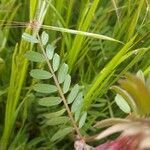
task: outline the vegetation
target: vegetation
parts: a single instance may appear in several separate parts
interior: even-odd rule
[[[98,121],[119,117],[123,118],[132,113],[137,117],[148,117],[150,108],[149,101],[149,88],[144,85],[149,86],[150,64],[150,35],[149,14],[150,5],[148,0],[77,0],[32,0],[28,1],[24,0],[0,0],[0,110],[1,114],[0,119],[0,149],[5,150],[31,150],[38,149],[40,150],[73,149],[74,141],[77,149],[78,145],[78,140],[88,143],[87,150],[91,144],[93,148],[108,139],[102,140],[94,141],[95,134],[99,134],[102,130],[96,128],[95,124],[99,124],[103,127],[103,123]],[[125,73],[128,79],[120,81],[121,87],[117,86],[113,86]],[[126,73],[128,72],[137,73],[138,78]],[[135,90],[136,82],[140,83]],[[139,123],[144,120],[138,119]],[[111,139],[116,138],[113,135]]]

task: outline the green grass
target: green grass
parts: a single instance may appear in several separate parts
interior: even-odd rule
[[[150,24],[149,19],[150,15],[149,11],[150,5],[147,0],[98,0],[84,0],[80,1],[70,0],[50,0],[31,0],[28,2],[25,0],[0,0],[0,28],[0,114],[0,149],[4,150],[9,149],[66,149],[71,146],[74,140],[70,135],[53,143],[50,139],[57,129],[56,127],[43,126],[43,121],[39,116],[44,113],[49,113],[58,109],[54,106],[53,110],[40,108],[37,103],[38,95],[32,90],[32,86],[38,81],[32,79],[29,75],[30,70],[36,68],[46,68],[45,64],[36,64],[28,62],[23,55],[29,50],[40,51],[39,46],[29,43],[22,39],[22,34],[26,31],[34,36],[44,30],[49,34],[49,43],[56,45],[56,52],[61,56],[61,60],[69,65],[69,71],[72,78],[72,86],[79,82],[84,92],[84,100],[83,109],[89,113],[85,124],[81,130],[82,135],[92,135],[98,132],[92,125],[98,120],[115,116],[121,117],[125,115],[120,111],[115,111],[117,107],[114,101],[114,94],[109,90],[112,85],[116,83],[118,79],[128,71],[135,73],[141,69],[146,77],[150,76],[150,38],[149,34]],[[35,19],[44,26],[44,28],[32,30],[29,28],[14,28],[8,27],[9,21],[21,21],[28,22]]]

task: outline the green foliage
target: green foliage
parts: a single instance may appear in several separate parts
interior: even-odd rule
[[[39,69],[33,69],[32,71],[31,69],[30,76],[32,76],[33,78],[40,79],[50,79],[52,76],[52,74],[45,70]]]
[[[53,61],[52,65],[53,63],[53,70],[56,71],[58,70],[60,63],[60,59],[59,55],[55,53],[54,56]]]
[[[150,49],[149,45],[150,41],[149,34],[149,4],[148,0],[138,0],[134,1],[118,0],[84,0],[80,1],[70,0],[50,0],[32,0],[28,1],[24,0],[0,0],[0,115],[0,149],[6,150],[9,149],[34,149],[32,150],[41,149],[49,150],[56,149],[60,149],[64,150],[73,148],[72,134],[76,134],[75,129],[71,122],[74,121],[82,136],[91,136],[99,131],[92,126],[96,121],[108,118],[121,117],[127,115],[120,110],[115,102],[115,95],[110,91],[110,87],[124,99],[128,104],[132,113],[140,115],[149,114],[149,102],[143,91],[143,84],[148,86],[150,71]],[[137,83],[139,88],[138,92],[133,92],[134,88],[129,89],[130,85],[126,82],[128,89],[123,85],[117,86],[113,86],[127,71],[136,72],[141,69],[137,74],[143,83]],[[46,125],[47,122],[53,118],[58,118],[67,116],[70,120],[58,125]],[[126,111],[125,103],[122,100],[118,105]],[[66,106],[70,109],[73,120],[69,117]],[[144,104],[142,96],[145,97],[146,101]],[[38,33],[41,33],[41,38],[37,37]],[[138,98],[134,96],[138,94]],[[64,97],[66,101],[64,104]]]
[[[70,127],[66,127],[68,128],[64,128],[59,130],[52,136],[51,141],[55,141],[65,136],[71,132],[72,132],[72,128]]]
[[[69,105],[70,104],[75,100],[75,99],[79,91],[79,85],[77,83],[71,90],[70,95],[69,93],[67,100]]]
[[[62,102],[60,98],[61,97],[46,97],[42,98],[38,101],[39,105],[48,107],[57,105],[61,103]]]
[[[63,130],[62,135],[67,135],[65,134],[70,133],[70,127],[69,118],[71,116],[70,121],[72,121],[73,128],[75,126],[78,128],[76,124],[75,124],[80,117],[79,124],[79,128],[80,128],[84,125],[86,120],[87,114],[86,112],[82,113],[82,117],[80,114],[82,110],[83,100],[83,93],[81,90],[79,93],[79,86],[76,84],[72,89],[68,97],[69,99],[69,103],[73,102],[72,105],[71,110],[70,110],[66,99],[64,94],[68,93],[70,90],[71,81],[71,77],[68,73],[68,65],[64,63],[60,66],[61,60],[60,61],[60,56],[56,53],[53,55],[51,59],[49,59],[50,53],[47,53],[47,43],[49,38],[48,34],[44,31],[41,35],[41,37],[38,36],[38,42],[40,46],[42,53],[35,52],[31,51],[28,51],[25,55],[28,60],[35,62],[41,62],[45,61],[46,62],[49,69],[48,71],[39,69],[31,69],[30,74],[33,78],[38,79],[50,79],[52,76],[54,83],[52,84],[38,83],[33,86],[34,91],[45,94],[51,94],[53,93],[60,96],[60,97],[56,96],[56,97],[53,96],[41,98],[38,102],[39,105],[44,107],[48,107],[57,106],[63,102],[66,110],[69,116],[69,117],[61,116],[64,114],[64,109],[62,109],[63,111],[59,111],[53,112],[49,115],[51,116],[52,114],[56,116],[51,118],[47,117],[44,121],[44,126],[58,126],[64,124],[68,125],[69,128],[66,128],[66,130]],[[75,123],[72,116],[71,111],[76,115],[76,112],[80,113],[79,114],[78,118]],[[53,141],[57,139],[58,139],[60,133],[58,132],[54,134],[51,140]],[[32,38],[32,35],[27,36]],[[48,45],[49,47],[53,47],[49,44]],[[46,50],[45,51],[44,46],[46,46]],[[45,117],[45,114],[41,116]],[[79,130],[80,129],[75,129],[75,130]],[[26,36],[24,39],[26,40]],[[78,131],[76,131],[77,133],[78,135]],[[29,41],[28,38],[27,41]]]
[[[66,77],[68,70],[68,65],[64,63],[63,63],[60,68],[58,72],[58,79],[59,83],[63,83]]]
[[[38,39],[37,41],[36,37],[32,36],[31,35],[27,33],[23,33],[22,38],[29,42],[34,43],[38,43]]]
[[[130,108],[128,104],[121,95],[117,94],[115,98],[115,101],[116,103],[122,111],[126,113],[130,113],[131,112]]]
[[[52,45],[48,44],[46,48],[46,54],[49,60],[50,58],[50,61],[53,57],[54,51],[54,47]]]
[[[29,60],[35,62],[44,62],[45,60],[42,54],[41,54],[37,52],[32,51],[28,51],[27,53],[26,51],[25,57]]]
[[[57,91],[57,90],[56,86],[47,84],[39,84],[41,83],[34,85],[33,89],[37,92],[44,93],[53,93]]]
[[[82,105],[83,101],[83,93],[81,92],[79,93],[78,94],[73,103],[71,109],[72,112],[76,112]]]
[[[42,116],[46,118],[53,118],[58,117],[62,115],[63,115],[66,110],[67,109],[62,109],[56,112],[43,114]],[[57,105],[58,105],[58,104],[57,103]]]
[[[66,75],[63,86],[63,92],[66,93],[69,91],[71,82],[71,77],[68,73],[68,75]]]
[[[83,112],[83,113],[80,119],[79,124],[79,128],[80,128],[84,125],[87,118],[87,112]],[[77,109],[77,111],[78,111],[78,110]]]
[[[45,45],[46,45],[49,39],[49,35],[45,32],[42,32],[41,39],[42,44]]]
[[[133,109],[133,112],[135,112],[140,115],[144,115],[146,116],[150,114],[150,101],[149,103],[150,93],[149,86],[146,86],[144,82],[143,81],[143,76],[137,77],[133,75],[129,74],[126,74],[126,79],[123,80],[123,79],[119,81],[120,85],[123,90],[129,94],[127,95],[126,93],[126,96],[128,97],[123,97],[126,99],[124,99],[121,97],[119,97],[120,101],[121,99],[125,101],[130,102],[131,106]],[[129,107],[128,105],[124,103],[124,105],[120,103],[119,104],[117,99],[116,103],[120,106],[121,110],[122,108],[125,112],[129,113],[130,112]],[[134,106],[135,104],[136,108],[137,109],[134,109],[135,107]],[[139,71],[137,75],[139,76]],[[132,102],[131,104],[131,101],[128,100],[132,100]],[[124,93],[120,93],[124,95]],[[118,97],[116,98],[118,99]],[[133,101],[134,103],[133,105]]]

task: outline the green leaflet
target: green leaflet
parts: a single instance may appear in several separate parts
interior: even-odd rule
[[[124,100],[126,100],[126,101],[129,105],[132,111],[137,114],[138,110],[137,112],[137,106],[134,100],[131,96],[130,94],[129,96],[129,93],[123,89],[118,86],[112,86],[111,89],[115,91],[117,94],[121,95]]]
[[[79,124],[79,128],[83,128],[82,127],[85,123],[87,116],[87,112],[83,112],[83,114],[80,119]]]
[[[51,141],[53,142],[61,138],[62,138],[74,130],[73,129],[72,127],[65,127],[67,128],[60,129],[52,136]]]
[[[116,103],[122,111],[126,113],[130,113],[131,112],[131,108],[130,107],[126,101],[121,95],[117,94],[115,98],[115,101]]]
[[[40,99],[38,102],[39,105],[48,107],[57,105],[61,103],[62,102],[60,98],[61,97],[47,97]]]
[[[54,117],[50,119],[45,122],[46,125],[51,125],[51,126],[63,124],[67,123],[69,120],[69,118],[65,116],[60,116],[62,117]]]
[[[63,113],[67,110],[65,109],[63,109],[55,112],[43,114],[42,116],[46,118],[53,118],[61,116],[63,114],[65,114]]]
[[[76,97],[78,93],[80,88],[78,84],[76,84],[72,89],[69,95],[68,94],[67,102],[68,100],[68,104],[71,104],[74,100]]]
[[[49,35],[44,31],[43,31],[41,36],[41,40],[43,45],[46,45],[49,39]]]
[[[71,107],[71,111],[74,112],[75,112],[82,106],[83,100],[83,93],[81,92],[79,93],[78,94]]]
[[[150,91],[149,87],[144,84],[142,80],[135,76],[131,74],[126,74],[126,79],[123,80],[123,79],[119,81],[119,83],[121,87],[122,88],[126,91],[127,91],[130,96],[131,94],[131,96],[136,104],[137,108],[138,114],[143,115],[149,115],[150,113],[150,100],[149,102],[150,96]]]
[[[68,92],[70,87],[71,81],[71,76],[68,74],[65,79],[63,86],[63,92],[66,93]]]
[[[34,69],[30,71],[30,75],[34,78],[39,79],[50,79],[52,76],[53,75],[49,72],[45,70],[39,69]]]
[[[77,122],[79,120],[81,113],[81,107],[79,107],[77,111],[76,109],[74,116],[75,116],[75,121]]]
[[[27,41],[33,43],[38,43],[39,42],[38,39],[35,39],[37,38],[27,33],[23,33],[22,38]]]
[[[68,71],[68,65],[64,63],[63,63],[60,68],[58,72],[58,80],[60,84],[64,82],[66,76]]]
[[[35,62],[44,62],[45,60],[44,56],[40,53],[32,51],[28,51],[25,53],[25,57],[29,60]]]
[[[35,84],[33,88],[36,92],[45,93],[49,94],[47,93],[53,93],[57,91],[57,87],[53,85],[45,84]]]
[[[53,63],[52,64],[54,72],[55,71],[57,71],[59,67],[60,61],[60,56],[59,55],[55,53],[53,59]]]
[[[144,72],[143,74],[142,70],[139,70],[136,75],[138,78],[142,80],[145,85],[145,83]]]
[[[53,58],[54,52],[54,48],[55,50],[54,46],[53,46],[49,44],[46,46],[46,54],[48,59],[51,60]]]

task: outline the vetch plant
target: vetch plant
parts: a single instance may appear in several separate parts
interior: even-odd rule
[[[26,40],[32,43],[38,43],[39,47],[40,47],[41,53],[39,52],[30,51],[26,52],[25,57],[29,60],[36,63],[46,63],[48,69],[33,69],[30,71],[30,75],[34,78],[38,80],[38,82],[34,85],[33,86],[34,91],[38,93],[44,94],[46,95],[41,98],[39,98],[38,103],[41,107],[44,107],[49,108],[53,106],[58,106],[58,107],[57,111],[52,112],[48,114],[45,114],[41,115],[45,118],[44,121],[44,125],[49,126],[56,126],[58,127],[58,131],[52,136],[51,141],[55,141],[74,131],[76,132],[77,136],[81,139],[83,139],[82,134],[81,136],[80,130],[86,121],[87,113],[82,111],[83,99],[83,92],[78,84],[77,84],[72,87],[71,84],[71,77],[68,72],[68,68],[69,69],[67,64],[63,62],[61,62],[60,56],[56,53],[54,51],[55,47],[49,44],[48,43],[49,37],[46,31],[42,32],[41,36],[37,35],[37,38],[26,33],[24,33],[22,37]],[[46,80],[50,80],[50,84],[44,81]],[[63,109],[62,107],[62,101],[64,105]],[[65,114],[66,111],[68,115]],[[63,124],[63,128],[61,127]]]

